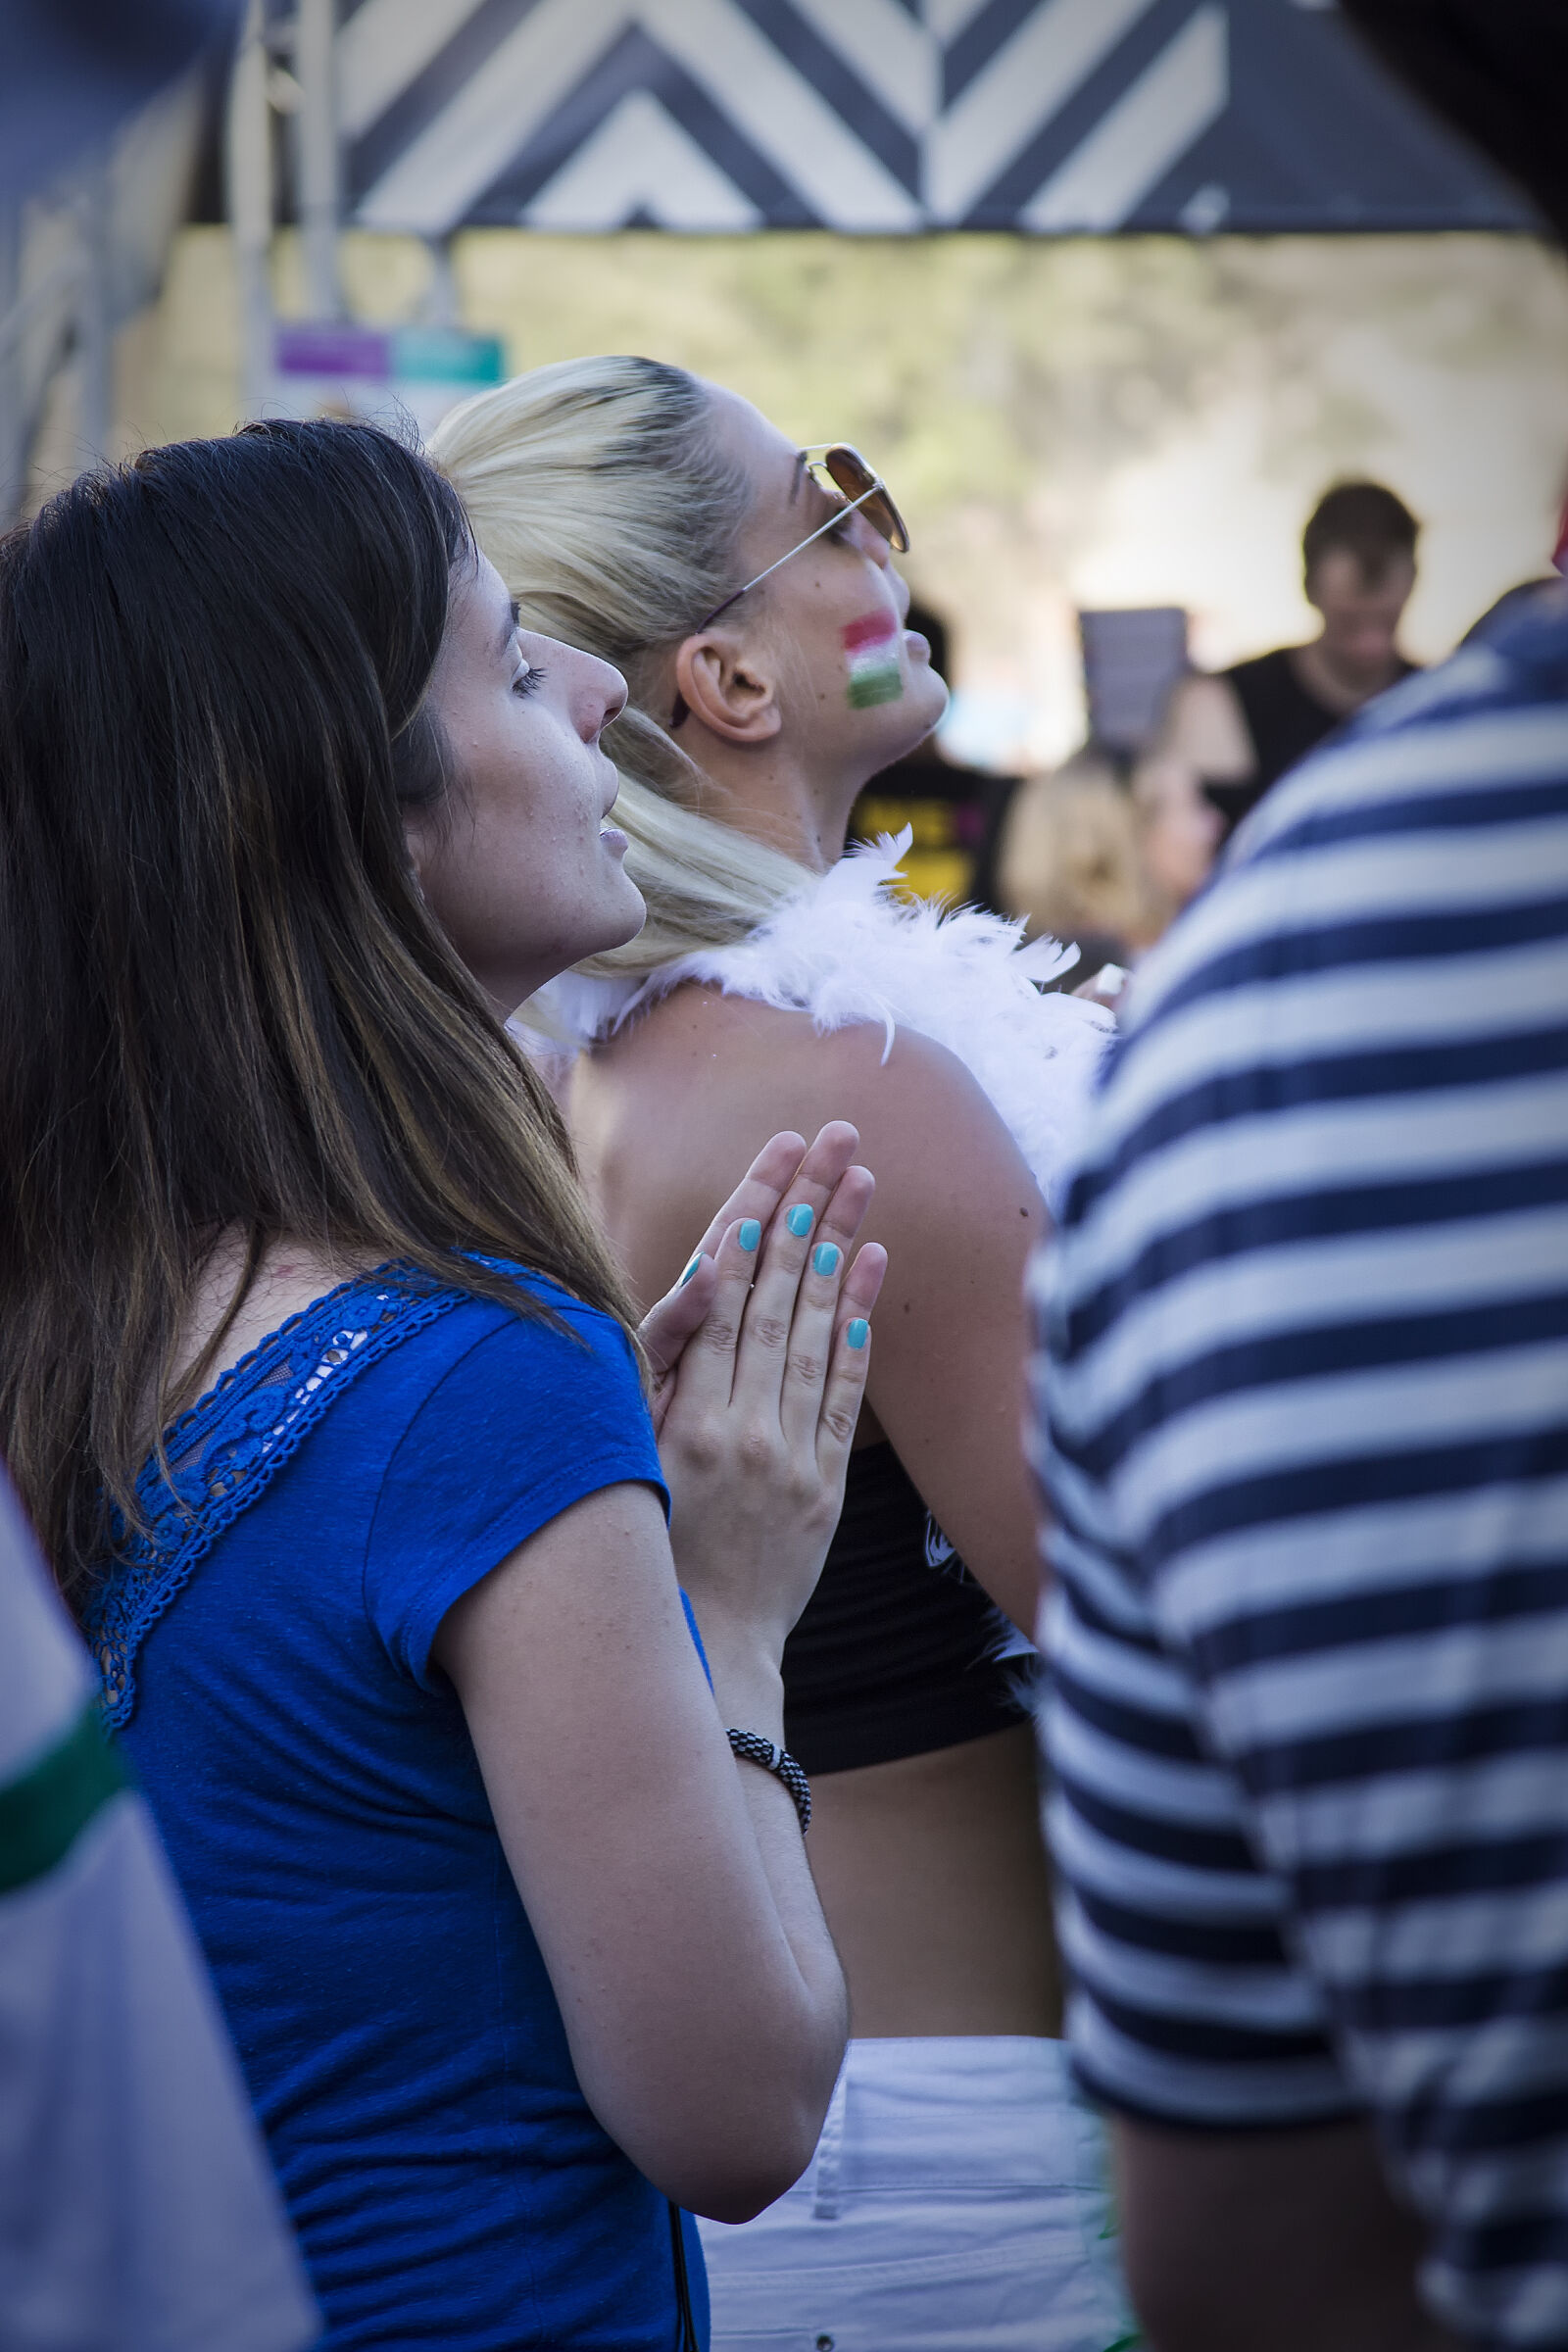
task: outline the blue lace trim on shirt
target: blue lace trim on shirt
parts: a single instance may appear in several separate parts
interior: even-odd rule
[[[135,1707],[137,1653],[148,1633],[172,1603],[214,1543],[262,1493],[332,1403],[365,1369],[407,1338],[473,1297],[463,1289],[410,1289],[411,1268],[385,1266],[347,1282],[290,1318],[226,1372],[167,1433],[168,1475],[153,1455],[136,1481],[143,1530],[128,1536],[122,1520],[113,1526],[115,1557],[84,1629],[99,1665],[106,1726],[122,1728]]]

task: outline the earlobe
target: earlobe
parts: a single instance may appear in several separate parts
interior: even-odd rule
[[[719,638],[690,637],[678,650],[675,662],[675,684],[678,695],[693,717],[717,738],[739,745],[759,745],[778,735],[782,721],[774,680],[762,666],[738,655]]]

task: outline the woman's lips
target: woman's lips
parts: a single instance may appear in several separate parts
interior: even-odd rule
[[[905,643],[911,658],[917,658],[929,662],[931,655],[930,643],[920,631],[906,628],[904,632]]]
[[[611,853],[618,856],[624,854],[628,846],[627,837],[623,831],[616,827],[605,822],[600,829],[600,841]]]

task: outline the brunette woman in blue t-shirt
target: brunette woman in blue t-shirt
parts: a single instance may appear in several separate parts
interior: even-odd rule
[[[801,1843],[808,1793],[782,1743],[780,1650],[813,1585],[839,1506],[882,1252],[849,1256],[871,1191],[848,1126],[772,1142],[703,1240],[691,1274],[645,1327],[663,1425],[656,1447],[621,1282],[581,1200],[558,1115],[501,1023],[551,973],[631,935],[643,913],[607,818],[616,777],[599,743],[625,691],[608,663],[522,632],[454,496],[416,456],[367,427],[272,423],[79,481],[0,550],[0,1387],[8,1462],[101,1655],[108,1711],[134,1757],[205,1944],[324,2313],[327,2346],[655,2350],[706,2340],[700,2258],[678,2209],[739,2220],[780,2194],[809,2158],[844,2046],[845,1997]]]

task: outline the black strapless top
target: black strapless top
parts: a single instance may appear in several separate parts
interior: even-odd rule
[[[852,1454],[843,1511],[818,1586],[784,1649],[786,1744],[808,1773],[831,1773],[937,1750],[1012,1727],[1026,1718],[1019,1659],[995,1656],[1011,1630],[939,1533],[891,1445],[881,1444]]]

